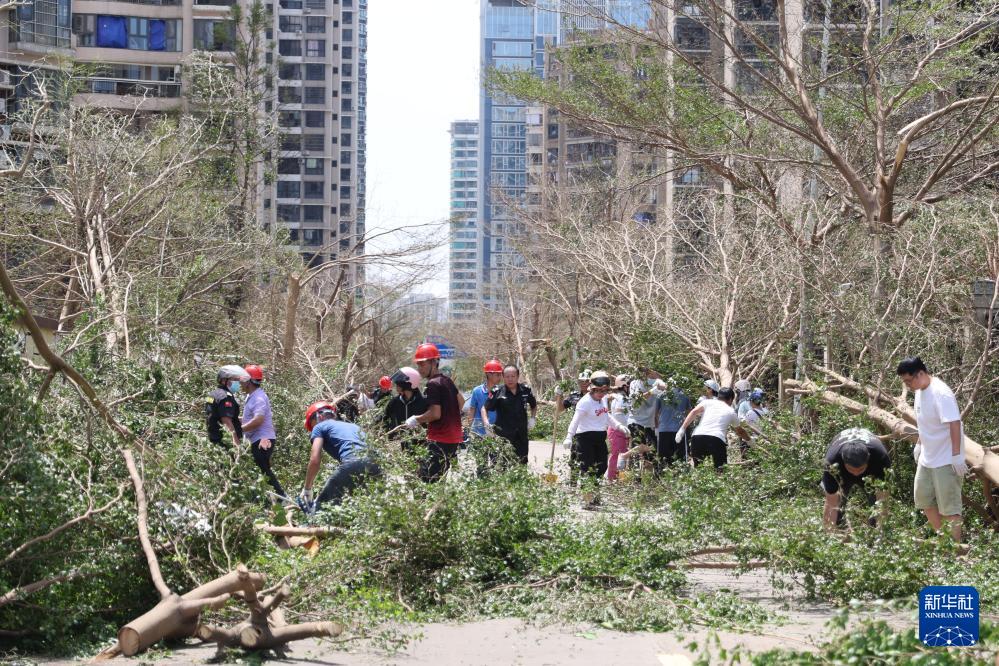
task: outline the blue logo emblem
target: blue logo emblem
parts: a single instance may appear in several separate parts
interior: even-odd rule
[[[976,644],[979,638],[979,595],[975,587],[968,586],[926,586],[919,592],[919,637],[924,644],[931,647],[967,647]]]

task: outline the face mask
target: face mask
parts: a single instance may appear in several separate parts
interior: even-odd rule
[[[229,385],[229,389],[231,393],[238,393],[240,389],[240,383],[237,381],[232,381]]]

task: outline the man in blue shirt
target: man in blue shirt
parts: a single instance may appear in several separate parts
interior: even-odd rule
[[[655,473],[659,474],[665,466],[671,464],[675,458],[682,461],[687,459],[687,441],[685,437],[679,444],[675,442],[676,434],[680,429],[686,415],[691,409],[691,401],[679,388],[674,386],[663,393],[660,398],[658,410],[657,439],[657,454],[655,464]]]
[[[473,389],[469,402],[471,413],[471,433],[479,437],[483,437],[487,434],[486,422],[490,425],[494,425],[496,421],[496,411],[483,411],[493,388],[501,383],[503,375],[503,366],[498,360],[494,359],[485,364],[483,369],[486,377],[486,381]],[[482,417],[484,412],[486,416],[486,421]]]
[[[319,511],[323,504],[329,502],[335,505],[341,502],[345,494],[369,478],[376,478],[382,475],[381,469],[371,458],[361,429],[356,424],[335,420],[335,407],[327,402],[315,402],[307,409],[305,417],[305,429],[310,432],[311,452],[305,482],[300,498],[303,509],[308,513]],[[321,465],[321,455],[324,450],[341,464],[327,481],[313,505],[312,487]]]

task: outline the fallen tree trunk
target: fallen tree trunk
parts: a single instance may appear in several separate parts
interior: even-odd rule
[[[865,404],[839,394],[831,390],[823,388],[808,380],[789,380],[784,383],[789,387],[814,395],[827,404],[837,405],[852,413],[864,415],[882,427],[890,431],[895,438],[915,442],[918,438],[918,432],[915,426],[899,416],[875,405]],[[965,456],[968,465],[984,480],[986,479],[993,484],[999,484],[999,456],[982,446],[965,434],[964,440]]]
[[[327,527],[307,527],[285,526],[261,525],[256,525],[257,529],[274,536],[293,537],[297,536],[318,537],[325,537],[345,534],[345,530]]]

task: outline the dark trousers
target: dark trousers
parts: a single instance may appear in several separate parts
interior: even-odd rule
[[[251,443],[251,452],[254,462],[263,473],[278,496],[286,498],[286,494],[270,465],[270,460],[272,456],[276,445],[272,439],[270,448],[264,449],[260,449],[259,440]]]
[[[528,463],[529,445],[529,439],[527,431],[519,432],[507,432],[506,430],[497,433],[510,443],[516,456],[520,463],[525,465]]]
[[[686,435],[678,444],[675,440],[676,432],[663,431],[658,433],[658,439],[656,449],[656,460],[655,469],[656,473],[661,472],[667,465],[671,465],[674,461],[685,461],[687,458],[687,440]]]
[[[705,459],[710,455],[713,460],[715,468],[719,469],[727,464],[727,444],[725,440],[716,437],[704,435],[694,435],[690,441],[690,454],[695,466]]]
[[[573,447],[570,456],[570,463],[572,467],[585,475],[589,475],[598,478],[602,477],[607,471],[608,452],[606,431],[589,431],[576,434]]]
[[[874,492],[867,489],[864,484],[863,479],[852,483],[847,483],[841,482],[838,494],[839,500],[836,523],[837,527],[842,527],[846,525],[845,515],[848,497],[854,489],[859,492],[868,506],[873,507],[876,502],[876,496]],[[868,519],[868,524],[872,526],[876,525],[877,521],[875,517],[871,516]]]
[[[345,495],[368,479],[380,477],[382,473],[380,467],[370,459],[355,459],[341,464],[327,481],[316,500],[317,512],[322,504],[329,503],[336,505],[341,503]]]
[[[438,481],[447,473],[457,456],[459,444],[442,443],[433,441],[426,441],[427,454],[421,459],[419,464],[418,475],[421,480],[429,483]]]

